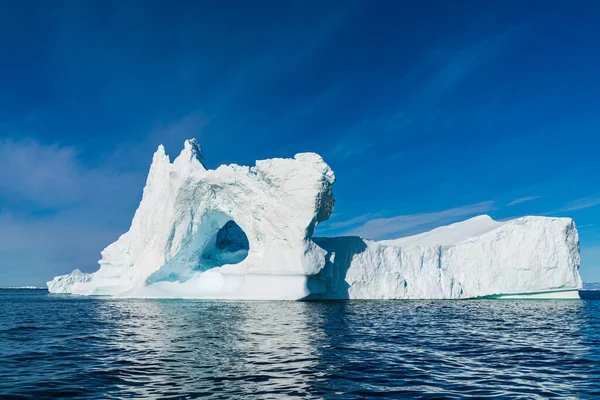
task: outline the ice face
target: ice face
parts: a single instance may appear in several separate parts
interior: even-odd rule
[[[315,226],[329,217],[335,202],[330,188],[335,179],[333,172],[320,156],[311,153],[299,154],[292,159],[274,159],[257,161],[254,168],[236,165],[221,166],[215,170],[207,170],[203,163],[203,153],[198,143],[193,140],[187,141],[181,154],[171,163],[162,146],[155,153],[139,208],[136,212],[129,231],[102,252],[101,267],[89,281],[77,283],[61,290],[79,294],[135,295],[143,288],[162,282],[185,283],[207,272],[232,276],[290,275],[304,277],[316,274],[325,266],[325,251],[317,246],[311,239]]]
[[[471,298],[507,294],[522,294],[542,292],[570,292],[569,297],[577,297],[576,289],[582,286],[578,268],[580,262],[578,236],[573,220],[565,218],[526,217],[500,223],[486,216],[481,216],[464,222],[440,228],[420,235],[389,241],[376,242],[358,238],[315,238],[316,243],[328,251],[329,262],[325,269],[312,279],[319,279],[329,285],[322,293],[313,293],[312,298],[349,298],[446,299]],[[461,239],[454,241],[448,236],[448,232]]]
[[[248,255],[250,249],[248,238],[242,229],[224,213],[209,213],[197,231],[192,241],[181,251],[158,270],[148,277],[145,284],[151,284],[162,281],[185,281],[191,278],[194,274],[225,265],[237,264],[243,261]],[[187,269],[182,268],[183,265],[188,265]]]
[[[80,270],[77,269],[67,275],[57,276],[51,281],[47,283],[48,290],[52,293],[63,294],[67,294],[72,293],[73,286],[77,284],[88,282],[93,278],[93,274],[82,273]]]
[[[331,187],[335,179],[332,171],[319,155],[312,153],[297,154],[293,159],[274,159],[257,161],[254,167],[230,165],[207,171],[204,165],[204,155],[197,141],[189,139],[180,155],[171,163],[161,145],[154,155],[141,202],[128,231],[103,251],[99,270],[92,275],[76,271],[47,283],[51,292],[132,297],[171,297],[261,299],[287,299],[400,298],[419,299],[464,298],[506,294],[549,292],[570,293],[580,287],[578,234],[573,221],[568,218],[527,217],[505,222],[497,222],[485,215],[414,236],[388,241],[376,242],[356,237],[328,238],[312,238],[316,225],[330,217],[334,203]]]

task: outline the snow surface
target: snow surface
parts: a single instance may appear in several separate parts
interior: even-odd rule
[[[387,240],[378,242],[381,244],[399,246],[417,246],[440,245],[452,245],[469,238],[482,235],[503,225],[505,223],[494,221],[489,215],[482,215],[465,221],[455,223],[447,226],[443,226],[424,233],[392,240]]]
[[[578,235],[573,220],[566,218],[526,217],[506,222],[495,222],[488,216],[482,216],[413,236],[378,242],[356,237],[312,238],[316,225],[330,217],[334,204],[331,186],[335,180],[333,172],[318,154],[310,153],[297,154],[293,159],[274,159],[257,161],[254,167],[230,165],[211,170],[205,169],[202,149],[195,140],[187,140],[179,156],[172,163],[161,145],[154,155],[141,202],[128,231],[103,251],[99,270],[91,275],[77,271],[48,281],[49,292],[130,297],[223,298],[234,299],[370,299],[389,298],[424,299],[467,298],[503,294],[518,294],[581,288]]]

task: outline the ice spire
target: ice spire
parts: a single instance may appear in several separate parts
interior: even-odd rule
[[[198,141],[194,138],[185,141],[184,148],[181,153],[179,157],[183,156],[186,159],[190,160],[195,159],[205,168],[205,157],[201,146]]]

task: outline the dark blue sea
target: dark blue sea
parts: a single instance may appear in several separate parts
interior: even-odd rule
[[[52,295],[42,290],[0,290],[0,397],[61,398],[69,397],[102,399],[132,397],[155,398],[211,398],[266,399],[295,398],[356,399],[382,397],[391,398],[596,398],[600,396],[600,301],[353,301],[331,302],[247,302],[168,300],[120,300]]]

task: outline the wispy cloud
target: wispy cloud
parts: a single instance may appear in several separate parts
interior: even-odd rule
[[[84,150],[74,146],[64,146],[57,143],[46,144],[32,137],[21,138],[19,122],[1,128],[1,133],[8,136],[0,140],[0,249],[0,285],[42,284],[56,274],[69,272],[75,268],[91,271],[97,268],[96,263],[103,248],[126,231],[140,199],[153,152],[160,143],[177,152],[170,155],[174,158],[182,147],[185,138],[202,136],[202,131],[209,120],[203,112],[198,111],[157,127],[140,140],[124,140],[110,153],[103,157],[104,162],[92,164],[84,157]],[[24,266],[32,273],[24,274],[22,270],[10,272],[16,266]]]
[[[79,158],[78,148],[61,146],[57,144],[45,145],[33,139],[25,139],[19,140],[5,139],[0,141],[0,156],[3,166],[0,170],[0,194],[14,201],[27,202],[34,206],[45,207],[61,207],[83,202],[90,203],[101,197],[106,199],[102,202],[123,198],[124,193],[132,193],[128,189],[139,180],[139,176],[120,172],[109,166],[94,167],[86,166]]]
[[[447,50],[439,51],[432,55],[432,59],[438,61],[441,66],[426,84],[422,86],[421,95],[426,96],[434,96],[434,98],[439,98],[456,87],[485,65],[506,52],[515,42],[515,41],[524,30],[524,26],[517,26],[509,28],[505,31],[495,35],[491,35],[464,47],[453,51]]]
[[[43,285],[55,275],[67,273],[76,268],[91,272],[98,268],[97,261],[100,257],[100,251],[125,231],[121,228],[100,222],[100,218],[110,219],[110,215],[103,211],[102,216],[94,217],[88,214],[76,213],[62,213],[41,219],[27,218],[5,214],[0,215],[0,271],[2,271],[0,285]],[[120,215],[124,219],[132,215]]]
[[[562,211],[572,211],[584,209],[600,205],[600,197],[586,197],[569,202]]]
[[[478,203],[434,212],[403,215],[387,218],[378,218],[369,220],[360,226],[346,233],[373,239],[379,239],[388,238],[394,235],[415,233],[416,230],[426,228],[451,222],[458,218],[484,213],[495,209],[494,201],[487,201]]]
[[[382,104],[382,111],[377,115],[370,115],[367,119],[357,120],[353,127],[334,144],[327,156],[341,160],[359,157],[376,147],[381,151],[381,146],[377,146],[377,138],[393,134],[407,137],[414,135],[416,131],[429,130],[434,131],[441,126],[447,126],[454,123],[454,118],[440,113],[438,106],[450,93],[479,72],[487,65],[510,50],[524,30],[525,26],[515,26],[495,35],[491,35],[457,48],[450,47],[433,51],[423,61],[416,64],[413,69],[402,77],[396,84],[402,86],[406,85],[407,89],[392,102],[392,107],[388,104]],[[394,152],[385,157],[394,157]],[[401,153],[406,153],[407,149],[402,149]]]
[[[600,282],[600,243],[592,243],[590,245],[581,245],[581,271],[582,277],[585,282]]]
[[[539,199],[543,197],[544,196],[527,196],[525,197],[517,198],[511,201],[506,205],[508,206],[512,206],[523,203]]]
[[[326,152],[325,156],[327,159],[344,160],[363,156],[374,144],[372,138],[364,133],[375,130],[372,128],[368,128],[369,121],[363,121],[355,128],[334,144],[332,148]]]
[[[174,119],[169,122],[155,125],[151,131],[142,138],[124,139],[106,160],[106,164],[116,168],[131,169],[134,164],[142,173],[146,172],[152,158],[153,153],[159,144],[163,144],[172,159],[179,154],[185,140],[191,138],[195,138],[202,142],[203,132],[212,119],[201,110],[195,110],[180,117]]]
[[[33,139],[10,140],[0,140],[0,158],[4,166],[0,169],[0,197],[2,204],[0,212],[0,271],[3,285],[42,284],[56,274],[67,272],[75,268],[94,270],[101,249],[126,230],[136,205],[139,200],[144,181],[144,173],[121,173],[111,165],[90,166],[83,161],[77,148],[55,144],[46,145]],[[28,273],[24,274],[22,268],[26,268]]]
[[[258,46],[251,52],[242,52],[249,55],[239,62],[231,76],[227,80],[226,85],[217,98],[213,99],[213,103],[225,105],[230,102],[232,98],[243,97],[251,93],[254,99],[257,90],[265,91],[269,85],[278,84],[283,79],[294,76],[306,63],[311,61],[316,53],[333,38],[342,25],[347,16],[352,13],[354,6],[350,3],[342,3],[328,6],[328,11],[325,16],[320,16],[304,4],[298,2],[300,6],[293,12],[294,17],[290,19],[279,19],[274,23],[263,28],[273,33],[268,35],[269,41]],[[299,35],[296,29],[308,24],[312,25],[309,33]],[[293,102],[288,98],[286,103]],[[307,104],[303,103],[299,105],[303,107]],[[231,57],[229,51],[226,56]],[[277,64],[277,68],[272,67]]]
[[[329,231],[346,228],[359,224],[363,223],[374,218],[378,217],[382,213],[369,213],[367,214],[361,215],[347,220],[334,222],[326,222],[321,225],[319,231],[322,232]]]

